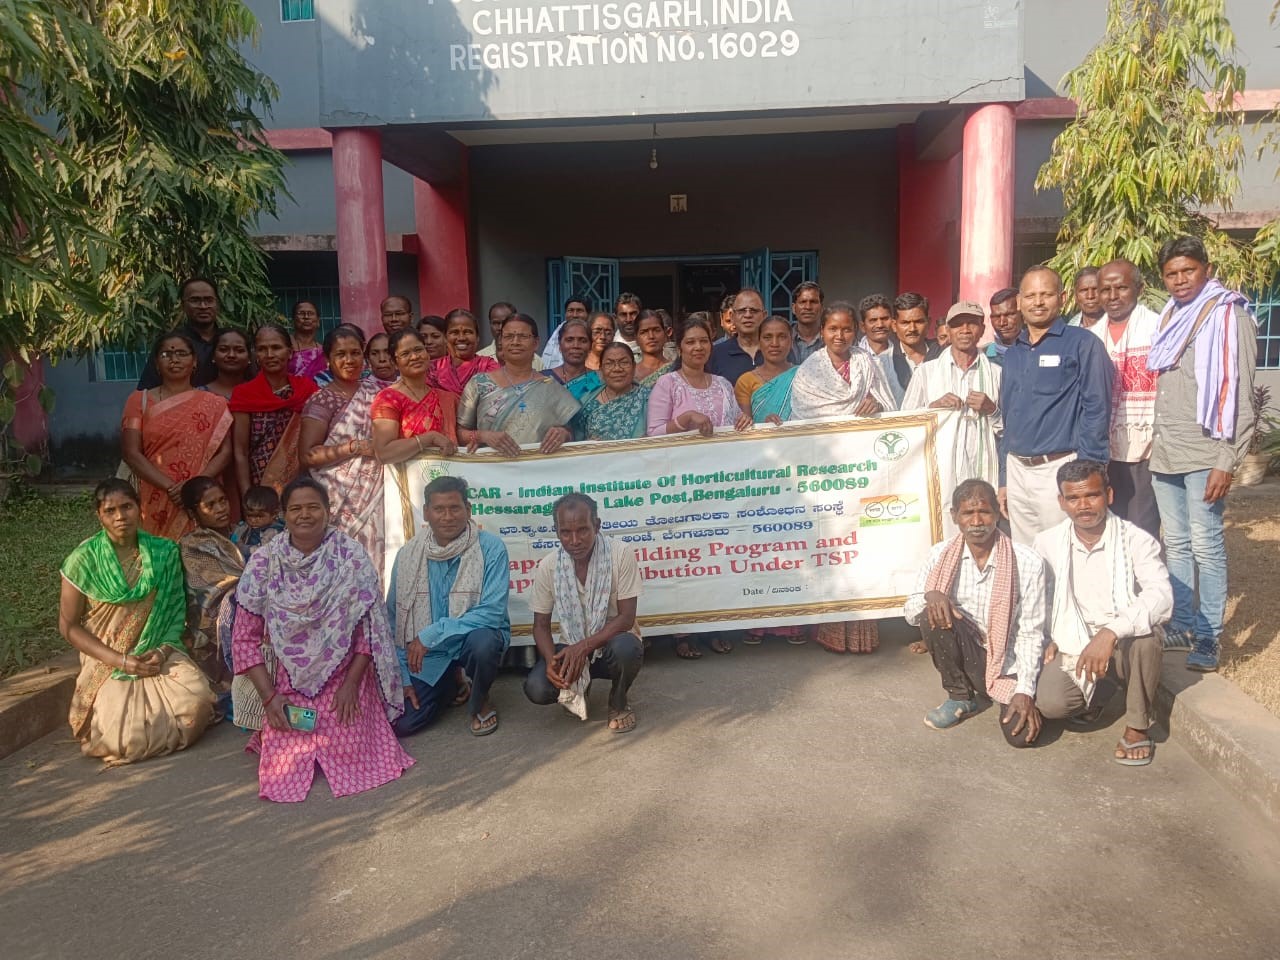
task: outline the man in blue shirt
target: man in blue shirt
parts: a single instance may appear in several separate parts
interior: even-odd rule
[[[764,359],[759,340],[759,329],[766,316],[762,296],[757,290],[746,288],[738,293],[733,302],[733,315],[736,335],[724,341],[714,344],[706,368],[707,372],[722,377],[734,386],[741,375],[763,364]]]
[[[1056,471],[1068,460],[1078,458],[1108,463],[1113,367],[1103,343],[1091,331],[1067,325],[1061,314],[1064,293],[1059,275],[1050,268],[1040,265],[1029,268],[1020,282],[1018,304],[1025,327],[1005,353],[999,402],[1004,428],[999,440],[1001,497],[1015,543],[1030,544],[1038,533],[1062,521],[1057,501]]]
[[[489,701],[489,692],[511,638],[507,603],[509,584],[508,552],[500,537],[480,531],[472,519],[465,480],[444,475],[427,484],[423,512],[427,526],[399,551],[392,569],[387,604],[390,623],[399,651],[407,709],[393,726],[398,737],[415,733],[430,724],[446,705],[468,703],[471,734],[482,737],[498,729],[498,715]]]

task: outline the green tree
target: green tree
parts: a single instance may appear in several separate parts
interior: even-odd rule
[[[139,344],[176,321],[177,281],[196,272],[218,279],[227,317],[245,323],[272,309],[264,258],[248,232],[260,213],[275,211],[276,196],[284,190],[283,155],[266,144],[261,118],[278,94],[273,83],[244,59],[240,47],[255,37],[257,22],[240,0],[0,0],[0,205],[10,216],[0,227],[0,350],[26,358],[35,352],[85,352],[106,343]]]
[[[1243,114],[1233,108],[1236,95],[1244,90],[1244,70],[1235,61],[1235,40],[1224,10],[1226,0],[1110,0],[1105,37],[1064,80],[1068,94],[1078,105],[1077,117],[1055,140],[1050,157],[1037,175],[1036,189],[1061,189],[1065,206],[1052,265],[1068,278],[1084,266],[1122,256],[1134,261],[1152,280],[1158,276],[1156,256],[1161,243],[1178,234],[1190,234],[1202,238],[1223,282],[1232,287],[1254,289],[1269,282],[1277,267],[1277,252],[1266,231],[1254,242],[1236,239],[1219,230],[1206,211],[1229,210],[1240,187],[1239,173],[1247,152],[1241,137]]]

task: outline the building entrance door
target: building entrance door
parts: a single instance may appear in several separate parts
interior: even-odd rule
[[[746,253],[710,255],[609,258],[573,257],[550,258],[547,262],[547,305],[548,331],[554,331],[563,320],[564,301],[570,296],[586,297],[589,308],[612,311],[618,295],[624,291],[637,293],[646,307],[667,309],[678,319],[703,309],[717,316],[722,297],[745,287],[760,289],[770,312],[789,317],[792,289],[801,282],[818,278],[818,250],[776,252],[763,248]]]

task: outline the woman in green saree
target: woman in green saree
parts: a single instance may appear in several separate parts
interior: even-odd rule
[[[573,437],[570,424],[580,408],[579,402],[560,384],[553,379],[531,369],[538,342],[536,322],[525,314],[514,314],[505,321],[501,334],[502,368],[489,372],[476,374],[465,386],[458,407],[458,440],[472,453],[481,446],[489,446],[506,458],[520,455],[520,446],[537,444],[541,453],[552,453]]]
[[[182,637],[185,623],[186,599],[178,547],[174,542],[139,531],[140,503],[136,490],[125,481],[115,478],[102,481],[93,492],[97,515],[103,529],[79,545],[63,563],[59,616],[60,633],[81,655],[81,666],[68,720],[85,756],[99,757],[109,764],[134,762],[184,749],[199,738],[213,718],[214,695],[206,677],[184,652]]]
[[[648,400],[651,388],[636,383],[634,378],[635,364],[634,354],[625,343],[615,341],[605,348],[600,362],[605,385],[584,399],[582,410],[579,416],[587,440],[619,440],[646,436]]]

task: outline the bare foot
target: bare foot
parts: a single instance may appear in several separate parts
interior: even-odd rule
[[[923,641],[915,641],[910,644],[909,647],[910,652],[914,654],[926,654],[930,652],[927,644]]]

